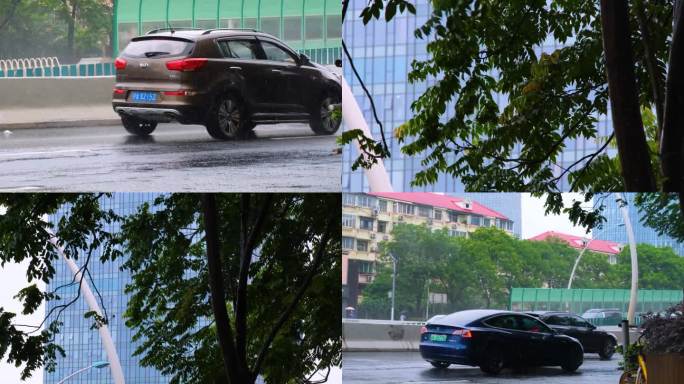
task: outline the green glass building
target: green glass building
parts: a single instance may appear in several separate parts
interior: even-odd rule
[[[294,49],[306,54],[313,60],[322,64],[330,64],[341,57],[341,1],[337,0],[114,0],[114,24],[113,44],[116,56],[132,38],[157,28],[174,27],[219,28],[252,28],[278,37]]]

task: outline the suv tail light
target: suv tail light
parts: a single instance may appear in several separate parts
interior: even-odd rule
[[[167,69],[177,71],[194,71],[204,66],[207,62],[207,58],[189,58],[185,59],[177,60],[167,62],[166,65]]]
[[[472,338],[472,334],[470,330],[462,329],[457,329],[453,331],[452,334],[453,335],[461,336],[463,338]]]
[[[114,88],[113,90],[114,94],[125,94],[126,91],[124,89],[118,88]]]
[[[117,70],[121,70],[125,69],[127,64],[126,60],[125,60],[121,58],[117,58],[114,63]]]
[[[428,332],[427,327],[425,326],[421,326],[420,331],[420,333],[421,335],[427,332]]]

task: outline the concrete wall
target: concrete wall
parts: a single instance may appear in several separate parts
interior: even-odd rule
[[[372,320],[343,319],[343,351],[417,351],[419,346],[420,334],[420,327],[424,324],[419,322],[411,322]],[[611,333],[617,337],[620,344],[622,344],[622,333],[619,327],[606,327],[601,328]],[[632,330],[630,333],[630,342],[635,342],[639,334]]]
[[[114,76],[108,77],[73,77],[41,78],[0,78],[0,110],[15,109],[46,108],[89,105],[103,105],[111,103],[112,91],[114,84]]]

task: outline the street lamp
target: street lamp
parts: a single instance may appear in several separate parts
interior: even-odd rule
[[[92,364],[91,365],[76,371],[62,379],[56,384],[61,384],[65,382],[69,379],[75,376],[92,368],[94,368],[101,369],[106,367],[109,366],[109,362],[103,361],[97,361]]]
[[[631,279],[630,298],[627,319],[628,323],[634,321],[634,314],[637,300],[638,280],[638,266],[637,251],[634,234],[629,216],[629,212],[626,204],[622,203],[624,200],[621,193],[616,193],[616,201],[620,204],[620,208],[625,226],[629,242],[631,262]]]
[[[394,321],[395,305],[395,300],[396,278],[396,266],[397,260],[395,256],[390,252],[389,255],[391,257],[393,265],[392,285],[391,304],[391,320]]]
[[[592,238],[590,239],[586,237],[583,240],[584,247],[581,250],[576,259],[573,267],[571,273],[568,283],[567,289],[571,289],[572,283],[574,279],[577,267],[584,253],[594,239],[598,234],[599,233],[595,234],[592,234]],[[598,232],[602,234],[603,231]]]

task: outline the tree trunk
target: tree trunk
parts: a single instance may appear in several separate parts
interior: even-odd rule
[[[656,187],[641,116],[639,99],[634,71],[634,61],[631,47],[629,21],[628,6],[627,0],[601,0],[601,14],[602,32],[613,124],[621,163],[623,180],[627,191],[644,192],[655,191]]]
[[[644,49],[644,58],[651,87],[652,95],[656,111],[657,125],[656,136],[656,140],[659,144],[662,132],[664,109],[664,90],[660,75],[658,72],[657,61],[655,54],[649,26],[643,0],[638,0],[635,5],[636,14],[642,38],[642,45]]]
[[[77,10],[78,3],[74,2],[71,9],[70,16],[68,21],[67,44],[67,50],[69,57],[70,61],[75,61],[76,55],[74,47],[75,33],[75,22]]]
[[[662,169],[664,177],[663,190],[667,192],[684,192],[684,175],[682,171],[682,151],[684,151],[684,118],[682,114],[684,110],[684,32],[682,12],[684,12],[684,6],[681,5],[682,1],[675,2],[674,29],[668,67],[668,74],[666,86],[664,121],[663,128],[663,135],[660,148]]]
[[[226,306],[220,252],[220,244],[218,236],[218,217],[215,196],[207,193],[202,195],[202,207],[206,237],[207,261],[211,298],[219,345],[221,349],[225,368],[230,384],[248,384],[256,381],[244,369],[243,356],[237,356],[231,325]]]

